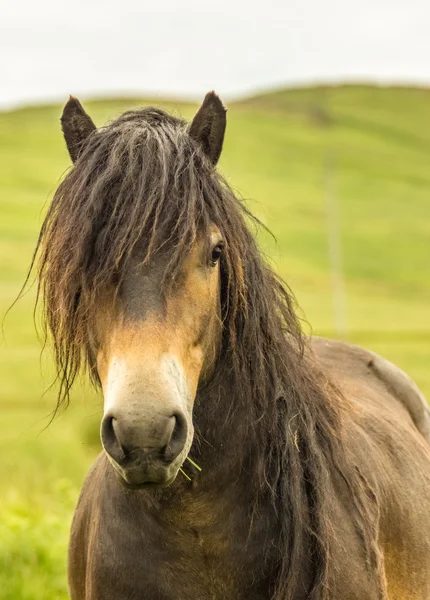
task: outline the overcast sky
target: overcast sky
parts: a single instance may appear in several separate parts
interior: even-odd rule
[[[119,94],[150,94],[183,97],[199,97],[214,88],[224,97],[240,96],[254,90],[283,85],[345,80],[361,80],[406,83],[430,84],[430,0],[261,0],[257,2],[248,0],[119,0],[0,0],[0,106],[4,107],[42,100],[63,100],[70,93],[84,97]]]

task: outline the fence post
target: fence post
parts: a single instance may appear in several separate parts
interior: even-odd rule
[[[338,338],[346,340],[348,336],[347,307],[347,301],[343,270],[343,263],[341,233],[340,222],[340,207],[335,193],[334,178],[334,162],[332,156],[326,155],[324,168],[325,172],[325,189],[327,230],[329,251],[332,293],[333,316],[335,329]]]

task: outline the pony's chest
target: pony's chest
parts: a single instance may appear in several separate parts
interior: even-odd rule
[[[270,584],[262,572],[262,565],[265,561],[262,555],[261,539],[249,533],[239,517],[231,514],[225,514],[223,519],[208,513],[206,517],[189,519],[185,518],[182,524],[169,522],[163,515],[147,517],[126,524],[121,519],[99,522],[97,528],[89,538],[91,547],[87,548],[88,563],[86,571],[88,581],[86,600],[148,599],[161,600],[187,600],[191,598],[201,600],[266,600],[269,595]]]
[[[270,533],[266,519],[257,519],[251,528],[244,508],[238,498],[225,500],[228,494],[224,494],[219,503],[213,494],[210,505],[191,505],[189,510],[182,511],[173,528],[175,535],[169,534],[169,545],[170,563],[173,573],[180,574],[185,586],[192,582],[194,592],[183,597],[199,598],[265,600],[269,597],[270,582],[267,581],[265,573],[273,570],[269,556],[264,556],[265,538]],[[195,591],[200,590],[200,597]]]
[[[195,523],[163,531],[159,537],[148,540],[150,546],[163,548],[156,566],[152,562],[150,553],[143,558],[159,573],[156,577],[162,597],[182,599],[197,598],[203,600],[238,599],[257,600],[268,598],[268,590],[264,581],[261,585],[265,591],[261,594],[258,590],[262,559],[261,547],[252,536],[247,541],[244,529],[240,523],[230,524],[228,515],[224,515],[224,519],[214,522],[203,523]]]

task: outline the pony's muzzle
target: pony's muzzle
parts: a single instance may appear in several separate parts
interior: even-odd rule
[[[181,412],[176,412],[168,416],[158,415],[144,422],[135,415],[123,414],[118,411],[105,414],[101,426],[101,437],[104,448],[113,466],[129,486],[136,487],[141,487],[147,484],[169,485],[175,477],[180,464],[175,465],[175,461],[183,451],[187,438],[187,420]]]

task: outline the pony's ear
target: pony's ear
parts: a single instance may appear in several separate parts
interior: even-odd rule
[[[190,127],[189,134],[202,148],[204,152],[209,158],[213,165],[216,165],[220,156],[222,149],[226,125],[226,110],[218,96],[212,91],[207,94],[200,108],[194,118]]]
[[[61,118],[62,129],[68,150],[73,163],[75,163],[81,151],[85,141],[88,137],[96,128],[92,120],[85,111],[77,98],[70,96],[70,97],[63,110]]]

